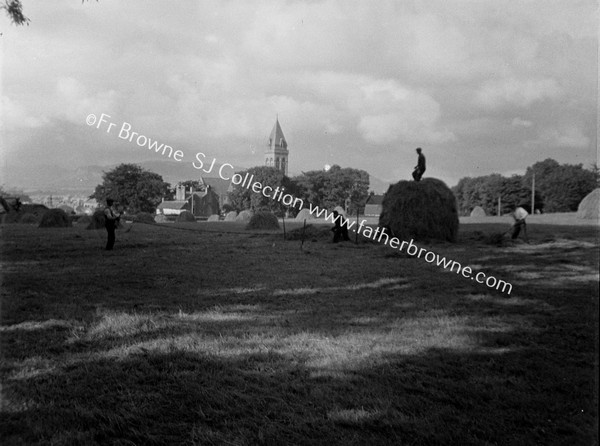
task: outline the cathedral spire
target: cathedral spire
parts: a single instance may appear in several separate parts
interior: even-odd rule
[[[289,153],[287,147],[287,142],[284,135],[278,120],[278,114],[276,117],[276,121],[269,138],[268,147],[265,153],[265,165],[281,170],[286,176],[288,172],[288,157]]]

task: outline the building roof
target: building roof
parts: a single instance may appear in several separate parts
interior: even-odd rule
[[[276,147],[287,149],[287,142],[277,119],[269,138],[269,148],[273,149]]]
[[[218,196],[226,195],[229,190],[231,186],[231,180],[225,180],[221,178],[217,177],[205,178],[207,177],[202,177],[201,180],[204,184],[208,185]]]
[[[367,200],[366,203],[366,204],[375,205],[381,205],[383,201],[384,195],[380,195],[374,194],[376,195],[370,195]]]
[[[158,205],[158,209],[174,209],[179,210],[184,208],[188,202],[186,201],[164,201]]]

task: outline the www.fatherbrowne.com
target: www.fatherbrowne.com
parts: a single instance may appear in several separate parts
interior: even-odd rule
[[[361,220],[357,228],[354,229],[358,234],[375,241],[382,243],[400,251],[404,251],[409,255],[419,258],[423,257],[425,261],[450,270],[450,272],[456,270],[456,274],[460,274],[464,277],[486,285],[491,288],[510,294],[512,290],[512,285],[504,280],[498,279],[493,276],[487,276],[482,272],[474,273],[471,268],[467,266],[463,267],[459,262],[441,257],[437,254],[424,248],[420,248],[415,244],[413,238],[409,241],[402,241],[396,237],[390,237],[381,227],[373,228],[365,225],[366,220]],[[318,218],[324,217],[326,221],[336,222],[336,219],[340,219],[340,224],[344,226],[349,230],[353,229],[357,221],[352,221],[339,215],[334,216],[334,214],[309,203],[309,209],[310,213]]]

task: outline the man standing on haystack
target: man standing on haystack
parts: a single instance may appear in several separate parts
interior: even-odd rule
[[[414,180],[418,182],[422,177],[422,176],[426,169],[426,161],[425,157],[422,153],[422,149],[417,147],[416,151],[418,155],[418,163],[416,167],[414,169],[412,175]]]
[[[105,221],[105,225],[107,232],[108,236],[105,250],[112,250],[115,242],[115,230],[117,225],[120,218],[120,214],[115,212],[112,207],[114,202],[115,201],[109,198],[106,200],[107,206],[104,211]]]

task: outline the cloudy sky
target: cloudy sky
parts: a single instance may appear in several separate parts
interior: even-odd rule
[[[0,17],[2,130],[2,170],[15,165],[53,164],[61,166],[100,165],[162,159],[160,155],[118,138],[118,130],[125,121],[138,133],[180,149],[189,164],[198,150],[221,161],[247,167],[259,165],[277,115],[289,145],[291,173],[322,168],[326,163],[362,169],[386,181],[407,180],[416,161],[415,147],[423,147],[429,165],[426,175],[440,178],[452,186],[463,176],[522,173],[529,164],[551,157],[562,163],[595,163],[597,156],[598,44],[598,3],[593,0],[528,0],[266,1],[135,1],[23,0],[25,13],[31,20],[30,26],[17,27]],[[111,132],[85,124],[89,113],[110,115],[115,126]]]

